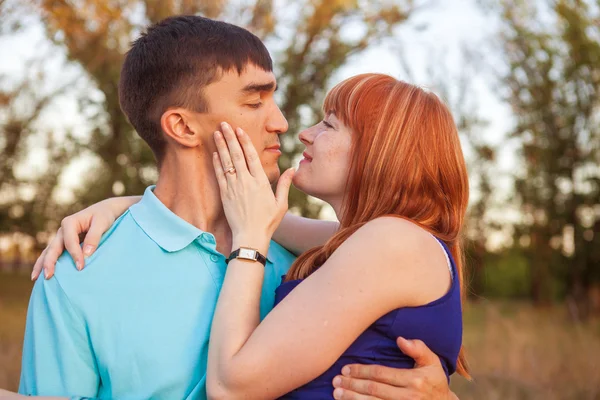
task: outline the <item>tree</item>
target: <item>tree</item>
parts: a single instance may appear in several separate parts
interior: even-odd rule
[[[283,168],[290,166],[299,149],[294,137],[302,125],[313,123],[320,113],[320,105],[332,74],[354,54],[391,35],[394,27],[407,19],[414,8],[413,0],[383,2],[375,5],[365,0],[307,0],[293,4],[292,9],[274,10],[272,0],[258,0],[246,6],[222,0],[203,1],[133,0],[37,0],[26,3],[4,0],[5,16],[21,13],[37,16],[43,25],[48,39],[58,48],[66,52],[70,64],[79,67],[83,79],[90,83],[85,90],[74,91],[90,131],[88,140],[79,143],[71,137],[62,142],[66,148],[76,146],[94,156],[97,162],[93,169],[82,174],[82,184],[71,207],[79,208],[112,195],[142,194],[144,188],[155,180],[156,174],[153,155],[144,142],[139,139],[121,111],[118,103],[117,86],[122,61],[129,44],[145,26],[175,14],[200,14],[210,17],[219,17],[249,28],[270,43],[275,43],[283,49],[274,53],[275,68],[281,90],[281,107],[290,124],[290,134],[283,139],[284,155],[280,161]],[[307,201],[306,195],[294,192],[289,204],[307,215],[316,216],[320,207]],[[346,35],[342,29],[349,25],[357,26],[359,34]],[[44,203],[48,197],[41,198],[36,195],[34,204]],[[26,213],[25,219],[37,219],[35,215]],[[38,224],[36,229],[45,229]]]
[[[562,0],[532,3],[519,0],[503,0],[500,5],[502,25],[501,41],[509,69],[502,79],[509,91],[507,98],[513,108],[517,124],[511,136],[520,139],[523,170],[516,178],[515,186],[522,209],[524,223],[518,228],[517,235],[529,242],[528,250],[532,271],[531,293],[538,304],[550,302],[557,282],[564,281],[569,294],[575,301],[581,316],[586,316],[588,308],[587,293],[594,281],[598,282],[600,264],[596,250],[600,245],[600,235],[595,234],[600,216],[597,211],[600,201],[600,124],[600,20],[597,9],[587,0]]]
[[[64,167],[69,163],[76,149],[75,142],[67,131],[65,140],[71,145],[64,145],[61,140],[57,140],[57,135],[42,124],[43,112],[56,96],[62,95],[71,83],[40,85],[40,81],[50,81],[44,68],[43,54],[28,62],[25,76],[16,80],[6,75],[0,75],[0,233],[19,232],[35,237],[38,232],[46,230],[48,221],[56,221],[62,208],[55,200],[52,195],[59,183],[59,179]],[[19,30],[25,19],[15,4],[3,1],[0,5],[0,35],[10,35]],[[44,149],[47,156],[47,167],[41,173],[33,174],[17,168],[27,161],[29,147],[33,140],[39,149]]]

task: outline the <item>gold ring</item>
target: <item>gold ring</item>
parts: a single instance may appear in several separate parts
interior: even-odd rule
[[[234,174],[236,173],[236,169],[233,167],[231,167],[225,171],[225,173]]]

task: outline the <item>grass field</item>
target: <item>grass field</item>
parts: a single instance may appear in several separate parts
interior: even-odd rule
[[[596,320],[585,324],[574,325],[569,322],[565,310],[560,307],[538,310],[525,303],[483,301],[477,304],[470,304],[465,311],[465,341],[474,378],[474,382],[468,382],[459,377],[452,378],[452,387],[462,400],[543,400],[600,400],[600,321]],[[0,274],[0,388],[16,390],[19,376],[21,349],[27,303],[32,284],[26,276]]]

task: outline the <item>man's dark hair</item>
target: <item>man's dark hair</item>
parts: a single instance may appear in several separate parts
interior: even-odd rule
[[[266,71],[272,71],[272,60],[266,48],[260,39],[245,29],[231,24],[198,16],[177,16],[168,18],[152,26],[135,41],[126,56],[122,67],[119,85],[119,99],[121,108],[138,133],[148,144],[154,153],[159,167],[164,156],[166,143],[160,124],[161,115],[170,107],[182,107],[198,112],[208,112],[207,104],[201,91],[204,87],[220,78],[220,73],[235,69],[240,75],[249,62]]]

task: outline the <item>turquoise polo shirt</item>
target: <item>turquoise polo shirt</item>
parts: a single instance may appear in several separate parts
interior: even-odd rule
[[[79,272],[68,254],[64,253],[58,260],[55,276],[48,280],[38,279],[31,294],[27,318],[19,393],[31,395],[81,396],[109,399],[206,399],[205,381],[210,327],[218,296],[226,271],[225,257],[217,251],[214,236],[195,227],[177,216],[161,203],[149,186],[141,200],[120,217],[103,237],[97,250],[87,261],[85,270]],[[261,300],[261,318],[273,308],[276,287],[294,260],[294,256],[276,243],[270,242]]]

